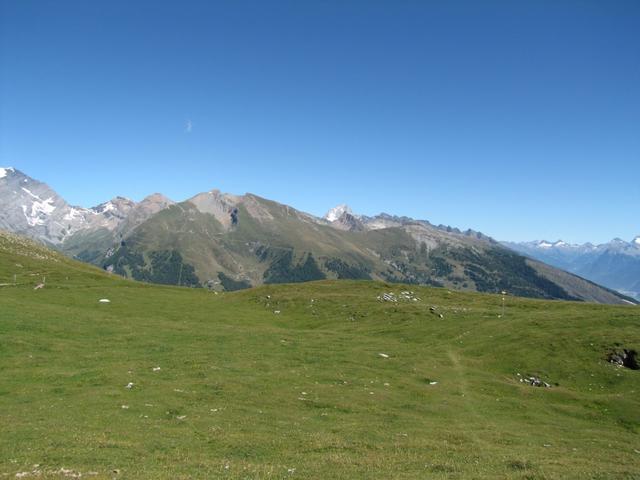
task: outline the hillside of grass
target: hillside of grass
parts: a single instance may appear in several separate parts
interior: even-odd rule
[[[342,479],[346,478],[449,479],[640,479],[640,371],[616,366],[606,361],[609,351],[640,350],[639,307],[522,299],[492,295],[365,281],[325,281],[291,285],[271,285],[230,293],[136,283],[66,258],[18,237],[0,234],[0,478],[117,478]],[[534,387],[521,380],[534,375],[552,387]]]

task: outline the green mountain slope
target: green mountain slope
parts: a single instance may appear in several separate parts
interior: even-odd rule
[[[408,219],[389,221],[387,228],[343,230],[287,206],[249,194],[238,198],[213,191],[163,210],[137,227],[121,242],[109,250],[100,242],[85,242],[85,252],[71,251],[79,258],[88,260],[129,278],[160,283],[195,286],[205,285],[218,289],[232,290],[254,285],[327,279],[368,279],[447,287],[462,290],[499,293],[504,290],[517,295],[538,298],[597,301],[604,303],[625,303],[623,296],[576,277],[566,277],[552,269],[532,267],[524,257],[481,235],[465,235]],[[101,257],[94,256],[101,249],[107,253]]]
[[[63,478],[81,474],[83,478],[308,478],[312,479],[381,478],[633,479],[640,470],[638,443],[640,431],[640,371],[615,366],[605,360],[609,351],[640,350],[639,307],[505,298],[504,310],[499,296],[367,281],[327,281],[288,285],[270,285],[231,294],[132,282],[66,258],[20,238],[0,234],[0,424],[0,477]],[[551,388],[536,388],[519,380],[534,375],[551,384]],[[391,302],[377,299],[386,292]],[[34,290],[45,276],[45,287]]]

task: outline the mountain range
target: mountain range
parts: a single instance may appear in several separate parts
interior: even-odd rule
[[[609,289],[511,250],[481,233],[383,213],[375,216],[357,215],[346,204],[334,208],[321,218],[253,194],[233,195],[214,190],[198,194],[184,201],[175,202],[157,193],[137,202],[120,197],[91,208],[70,205],[50,187],[13,168],[2,168],[0,172],[0,228],[34,238],[69,255],[129,278],[158,283],[208,287],[217,290],[235,290],[265,283],[285,283],[324,279],[367,279],[439,286],[454,289],[487,292],[507,291],[511,294],[538,298],[593,301],[605,303],[633,303],[631,299]]]
[[[591,243],[579,244],[572,244],[559,240],[555,242],[550,242],[545,240],[526,242],[502,242],[505,246],[530,257],[570,272],[640,300],[640,235],[628,242],[618,238],[607,243],[596,245]]]

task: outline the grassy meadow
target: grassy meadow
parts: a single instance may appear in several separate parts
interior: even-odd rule
[[[455,292],[441,289],[361,281],[329,281],[264,287],[219,295],[206,290],[146,285],[111,276],[11,236],[0,239],[0,400],[0,478],[301,479],[379,478],[384,479],[640,479],[640,372],[608,364],[606,355],[612,348],[640,348],[640,307],[505,298],[504,316],[501,296]],[[532,374],[551,384],[551,388],[536,388],[519,380]],[[394,293],[398,302],[378,300],[383,293]]]

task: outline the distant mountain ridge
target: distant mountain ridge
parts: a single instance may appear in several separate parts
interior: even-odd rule
[[[0,228],[16,233],[23,234],[49,245],[65,250],[64,246],[69,246],[66,251],[72,251],[79,238],[89,235],[100,237],[107,242],[112,242],[121,237],[159,211],[175,202],[159,194],[152,194],[138,203],[120,196],[90,208],[69,205],[66,201],[47,185],[28,176],[19,170],[10,167],[0,169],[0,204],[4,206],[0,210]]]
[[[636,236],[629,242],[616,238],[609,242],[597,245],[591,243],[577,244],[570,244],[560,240],[553,242],[543,241],[521,242],[501,242],[506,246],[520,253],[565,270],[633,297],[640,299],[640,236]]]
[[[124,276],[150,282],[233,290],[266,283],[296,282],[328,278],[365,279],[441,286],[454,289],[489,292],[507,291],[516,295],[541,298],[596,301],[606,303],[629,303],[629,299],[585,280],[524,257],[505,248],[489,237],[473,230],[462,231],[449,226],[434,226],[429,221],[385,214],[370,217],[356,214],[347,205],[340,205],[321,218],[253,194],[233,195],[214,190],[197,194],[178,204],[157,193],[137,202],[118,197],[92,208],[72,206],[46,185],[14,169],[0,169],[0,228],[32,237],[75,257]]]

